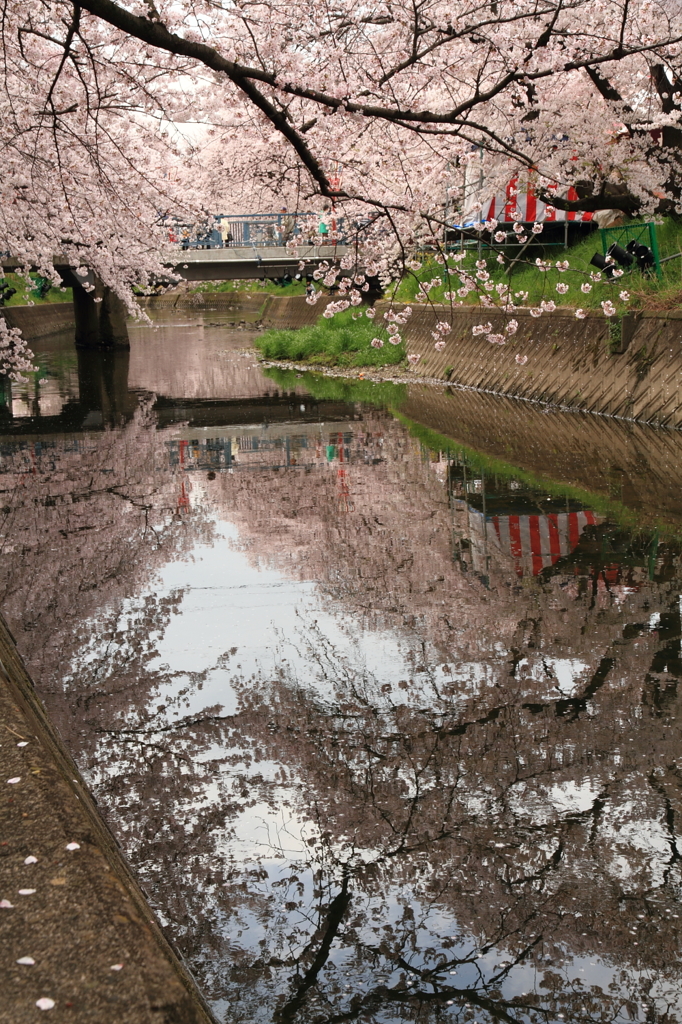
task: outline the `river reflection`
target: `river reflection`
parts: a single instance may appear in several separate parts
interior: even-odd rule
[[[251,368],[222,374],[218,396],[201,389],[193,375],[185,395],[156,393],[151,366],[143,387],[127,389],[135,408],[110,429],[67,434],[11,425],[1,443],[4,556],[0,570],[2,604],[33,676],[164,925],[187,959],[221,1022],[459,1021],[681,1021],[679,708],[681,567],[676,540],[617,521],[601,503],[491,470],[462,449],[426,447],[386,410],[342,396],[312,399],[301,381],[285,396],[268,380],[260,393]],[[182,397],[189,427],[167,411]],[[246,362],[235,339],[225,364]],[[177,388],[177,379],[161,367],[159,380]]]

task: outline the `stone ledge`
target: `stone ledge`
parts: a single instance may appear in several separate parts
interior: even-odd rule
[[[0,616],[0,717],[4,726],[0,743],[1,786],[4,798],[0,807],[0,897],[12,905],[0,909],[0,969],[3,979],[1,1020],[19,1024],[35,1024],[39,998],[53,999],[58,1020],[88,1024],[216,1024],[186,968],[161,931],[148,904],[59,735],[50,722],[26,672],[6,623]],[[19,966],[16,960],[29,955],[36,961],[32,966]],[[26,865],[25,857],[35,856],[38,862]],[[36,890],[28,895],[18,894],[24,887]],[[76,842],[79,849],[68,851],[67,844]]]

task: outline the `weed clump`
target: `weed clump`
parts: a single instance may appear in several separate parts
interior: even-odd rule
[[[400,364],[406,357],[405,344],[394,345],[389,343],[382,328],[363,316],[353,319],[354,310],[348,309],[328,319],[321,317],[315,325],[291,330],[273,329],[266,331],[255,339],[255,345],[266,359],[304,362],[309,364],[344,367],[379,366]],[[371,347],[372,340],[383,335],[384,345],[380,348]]]

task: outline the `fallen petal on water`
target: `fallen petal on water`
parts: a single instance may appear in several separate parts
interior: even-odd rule
[[[25,889],[21,889],[17,891],[21,895],[29,895],[34,894],[37,890],[33,888],[29,888]]]
[[[119,971],[123,969],[124,964],[123,963],[119,963],[117,964],[111,965],[110,969],[113,971]]]
[[[27,745],[28,745],[28,741],[20,741],[22,742],[18,742],[17,745],[19,747],[23,747]]]
[[[13,904],[9,901],[5,899],[1,899],[3,900],[0,900],[0,908],[6,909],[11,908],[13,908]]]
[[[32,855],[29,856],[24,859],[24,864],[27,865],[37,863],[38,859],[38,858]]]
[[[54,1000],[48,997],[42,997],[36,1001],[36,1005],[39,1009],[44,1010],[48,1010],[54,1008],[55,1004]]]
[[[35,960],[31,957],[28,956],[17,959],[16,963],[22,965],[26,965],[31,966],[35,964]]]
[[[20,782],[21,781],[21,777],[14,777],[7,780],[8,784],[15,784]]]
[[[80,844],[79,844],[75,842],[71,842],[66,845],[66,849],[70,851],[72,851],[80,849]]]

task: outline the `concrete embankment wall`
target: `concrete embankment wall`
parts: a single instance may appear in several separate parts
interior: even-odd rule
[[[509,317],[495,311],[455,310],[455,324],[442,352],[435,351],[432,333],[438,320],[447,320],[448,308],[437,309],[415,308],[405,335],[409,351],[422,356],[414,372],[422,376],[438,378],[481,391],[555,405],[573,410],[603,414],[659,425],[682,427],[682,313],[628,315],[619,322],[609,321],[600,314],[589,314],[585,320],[576,319],[572,310],[559,310],[535,320],[526,310],[513,313],[519,324],[518,332],[503,345],[492,344],[483,336],[472,335],[473,326],[490,321],[496,334],[502,332]],[[517,354],[528,359],[523,366],[516,362]]]
[[[73,304],[69,301],[64,303],[48,303],[32,306],[12,306],[0,309],[0,314],[5,320],[9,327],[18,328],[22,331],[23,338],[28,341],[35,338],[44,337],[71,329],[75,327],[75,320]]]
[[[169,293],[162,296],[145,298],[138,300],[143,308],[150,311],[175,309],[219,312],[229,323],[248,324],[265,328],[277,328],[294,329],[315,323],[333,297],[321,297],[314,306],[307,303],[304,296],[282,296],[243,292],[208,293]]]

